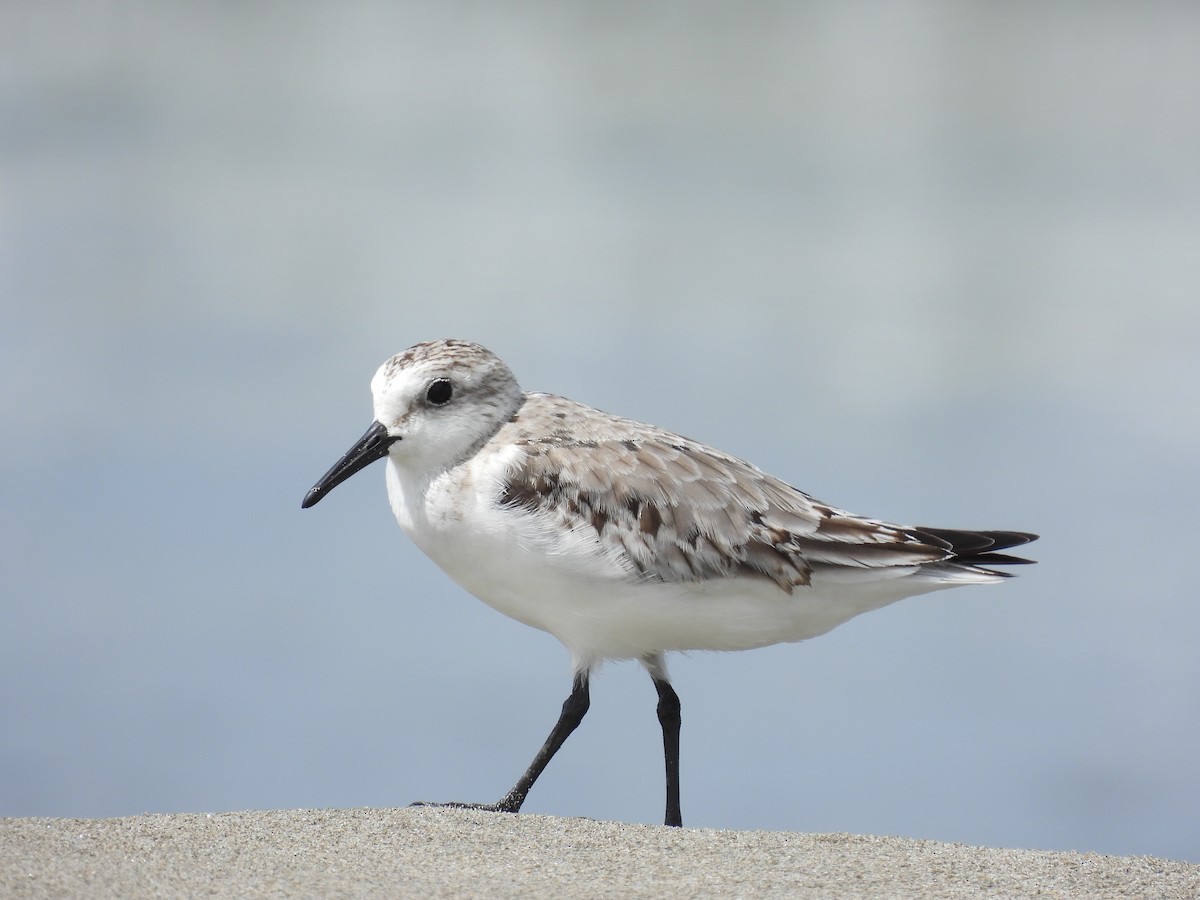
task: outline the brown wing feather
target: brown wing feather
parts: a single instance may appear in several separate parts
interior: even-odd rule
[[[814,566],[876,567],[913,566],[950,559],[956,551],[940,531],[911,529],[861,517],[830,507],[743,461],[669,432],[613,416],[596,419],[594,411],[557,396],[534,394],[514,418],[505,437],[521,445],[525,452],[502,486],[500,502],[554,517],[567,528],[591,528],[601,543],[624,558],[643,577],[672,582],[751,574],[769,578],[785,591],[809,584]],[[562,428],[548,436],[532,427],[532,416],[561,420]]]

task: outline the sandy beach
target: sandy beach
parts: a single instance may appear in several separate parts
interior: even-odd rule
[[[0,895],[7,897],[325,896],[485,897],[600,896],[976,897],[981,896],[1200,898],[1200,866],[1152,858],[982,848],[890,837],[685,829],[527,815],[516,816],[455,810],[405,808],[147,815],[110,819],[0,819]]]

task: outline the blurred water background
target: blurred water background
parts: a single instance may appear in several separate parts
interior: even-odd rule
[[[745,457],[821,498],[864,514],[931,525],[1038,530],[1037,565],[1009,584],[912,598],[806,644],[671,660],[684,711],[683,811],[688,826],[883,833],[993,845],[1200,858],[1200,609],[1196,586],[1200,482],[1200,6],[1193,3],[551,3],[263,3],[9,2],[0,18],[0,816],[74,816],[495,799],[510,786],[548,730],[569,687],[566,654],[551,637],[510,622],[463,593],[406,541],[388,513],[380,465],[303,514],[301,496],[371,421],[368,380],[382,359],[420,340],[451,335],[481,341],[507,360],[523,383],[680,431]],[[591,714],[533,791],[527,811],[654,823],[662,820],[661,754],[653,688],[637,665],[609,664],[594,683]]]

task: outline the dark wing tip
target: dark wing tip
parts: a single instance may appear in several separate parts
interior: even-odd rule
[[[931,539],[931,543],[953,552],[953,561],[971,565],[997,565],[1030,564],[1036,561],[997,552],[1038,540],[1039,535],[1027,532],[1000,530],[988,530],[982,531],[951,529],[918,526],[913,530],[921,537]]]

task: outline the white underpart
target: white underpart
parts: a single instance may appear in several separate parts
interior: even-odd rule
[[[734,577],[697,582],[669,583],[636,580],[628,569],[602,552],[594,534],[582,529],[566,531],[536,514],[504,509],[489,501],[498,493],[498,479],[508,466],[502,454],[427,479],[410,473],[390,458],[385,469],[389,500],[396,519],[415,544],[463,588],[504,615],[553,635],[569,649],[575,670],[587,669],[604,659],[641,658],[657,652],[683,650],[742,650],[815,637],[858,615],[912,595],[952,586],[956,583],[916,580],[917,567],[898,567],[884,571],[856,569],[815,576],[811,587],[798,587],[789,595],[764,578]],[[970,581],[999,580],[974,576]]]

